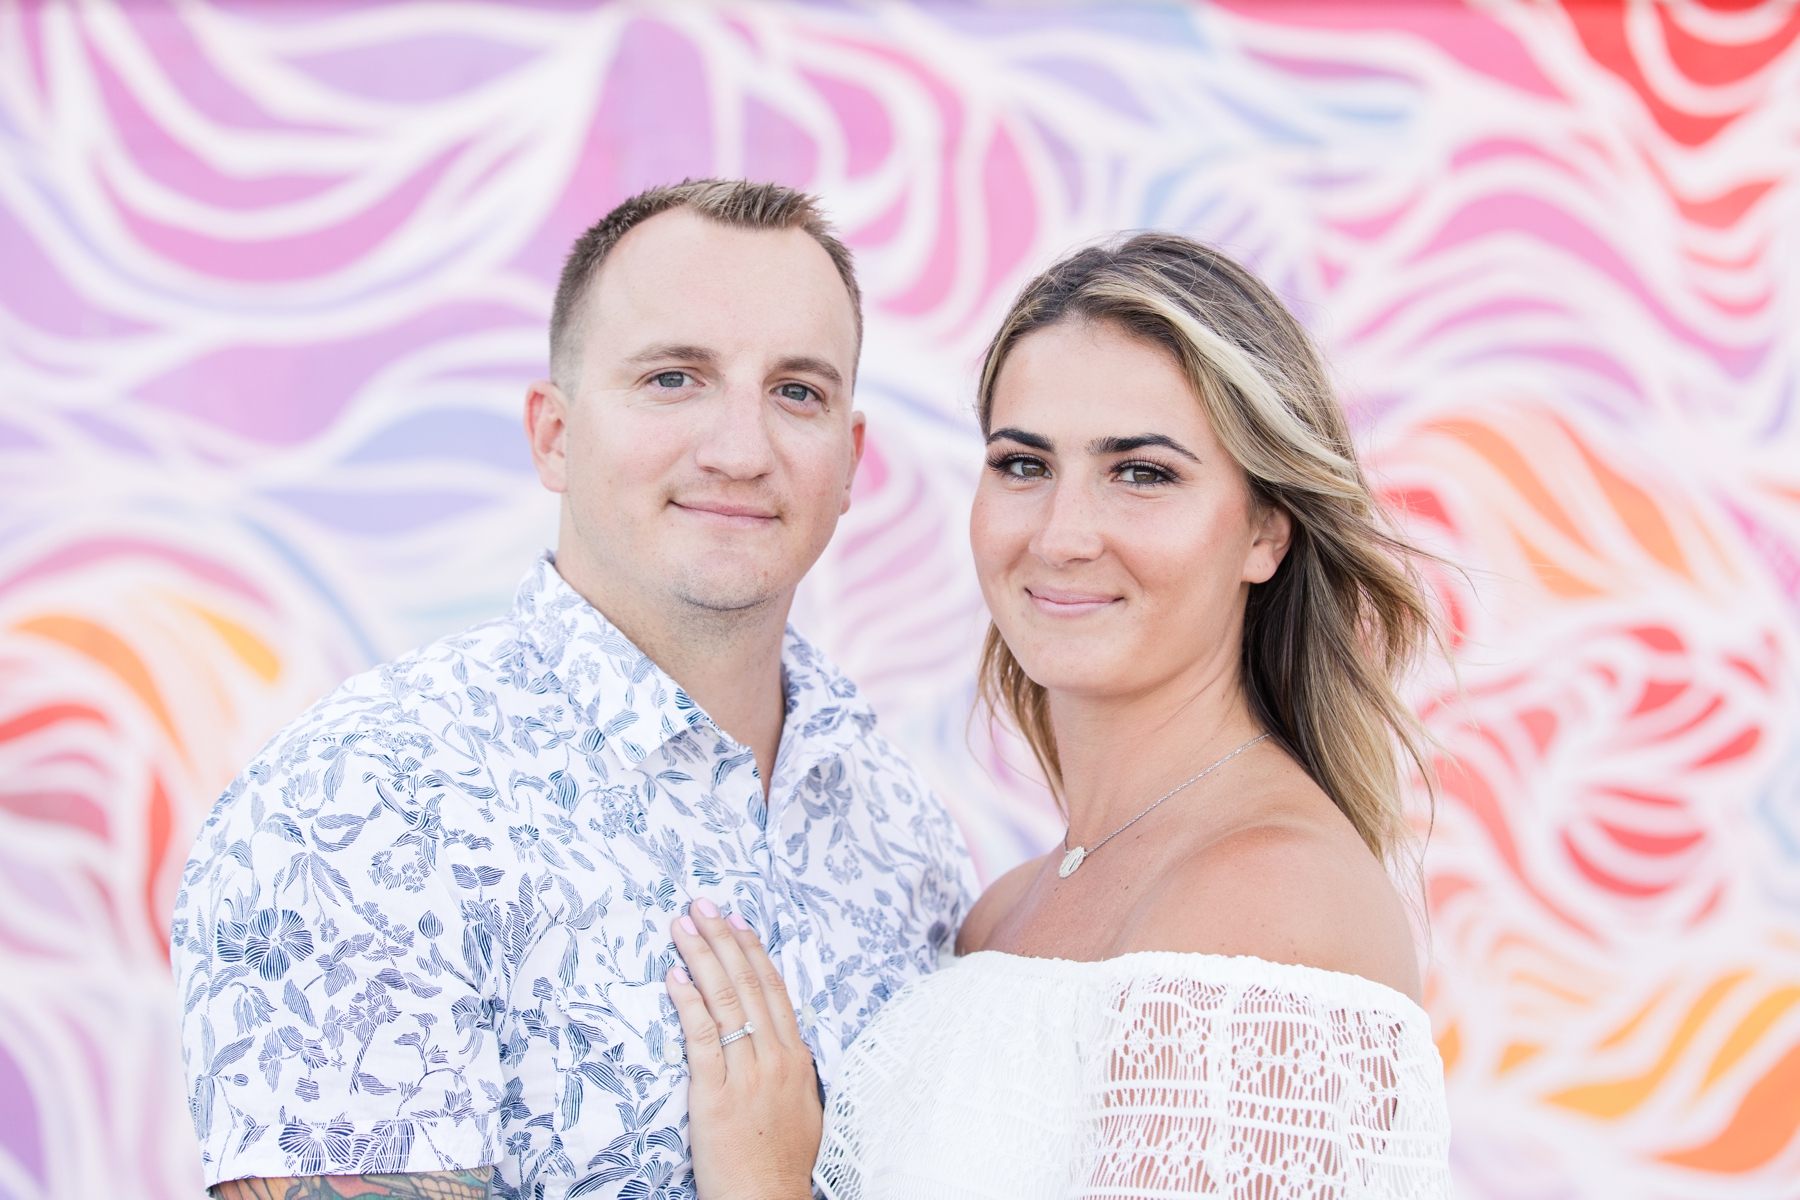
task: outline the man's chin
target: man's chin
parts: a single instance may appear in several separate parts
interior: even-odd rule
[[[724,615],[756,612],[792,593],[792,585],[781,586],[761,572],[740,574],[735,572],[695,571],[676,576],[672,581],[671,598],[686,607]]]
[[[780,598],[776,595],[764,593],[719,592],[721,593],[678,594],[677,599],[691,610],[698,610],[723,617],[738,615],[749,615],[765,609]]]

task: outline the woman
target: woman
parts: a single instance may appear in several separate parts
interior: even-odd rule
[[[822,1118],[789,997],[747,925],[700,903],[672,931],[689,969],[668,980],[687,1039],[694,1166],[701,1197],[802,1197],[811,1176],[826,1196],[1448,1197],[1448,1115],[1405,909],[1387,873],[1405,844],[1399,774],[1402,754],[1423,770],[1423,734],[1394,684],[1430,634],[1427,610],[1400,543],[1385,531],[1319,359],[1299,325],[1262,283],[1219,253],[1176,235],[1146,234],[1069,256],[1026,287],[987,352],[978,405],[989,456],[970,519],[974,558],[993,621],[982,660],[982,695],[1030,744],[1069,820],[1064,845],[1000,878],[978,902],[958,936],[959,960],[894,997],[851,1048]]]

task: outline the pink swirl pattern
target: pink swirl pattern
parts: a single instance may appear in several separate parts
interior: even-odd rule
[[[1416,697],[1443,743],[1443,788],[1425,856],[1432,1016],[1451,1091],[1459,1188],[1479,1197],[1788,1197],[1800,1172],[1800,249],[1800,9],[1789,3],[1228,4],[1071,8],[406,4],[0,0],[0,876],[0,1199],[195,1195],[199,1171],[181,1089],[164,937],[178,871],[211,798],[269,735],[345,675],[500,608],[554,522],[515,431],[522,382],[543,371],[543,330],[561,252],[583,225],[638,187],[702,173],[778,179],[822,191],[857,252],[871,310],[861,389],[873,442],[852,510],[804,593],[796,619],[854,676],[960,817],[988,878],[1061,833],[1019,747],[966,724],[983,613],[962,531],[980,454],[969,406],[976,356],[1013,290],[1066,247],[1121,227],[1177,228],[1241,254],[1286,294],[1326,346],[1387,495],[1417,536],[1463,568],[1433,577],[1455,626],[1461,679],[1421,678]]]

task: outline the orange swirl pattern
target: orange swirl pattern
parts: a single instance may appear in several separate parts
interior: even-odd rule
[[[579,228],[634,189],[687,175],[748,174],[821,190],[856,249],[870,309],[860,392],[874,432],[854,503],[795,616],[854,677],[961,818],[987,877],[1053,842],[1061,831],[1018,746],[965,726],[983,614],[962,531],[981,452],[969,410],[974,359],[1013,290],[1068,246],[1121,227],[1172,227],[1232,249],[1284,292],[1327,348],[1387,499],[1447,565],[1430,573],[1452,624],[1461,673],[1417,680],[1417,698],[1444,747],[1425,863],[1432,1013],[1452,1095],[1458,1186],[1471,1198],[1800,1196],[1800,252],[1800,8],[1791,3],[1251,3],[1061,7],[309,3],[300,0],[0,0],[0,880],[0,1199],[195,1195],[199,1169],[182,1101],[165,936],[176,876],[211,798],[269,735],[345,675],[496,610],[554,524],[515,429],[522,383],[543,370],[542,333],[560,254]]]

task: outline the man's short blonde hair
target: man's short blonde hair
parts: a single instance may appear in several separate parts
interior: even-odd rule
[[[862,337],[862,303],[849,249],[835,235],[814,196],[777,183],[736,180],[703,179],[652,188],[621,202],[576,240],[565,262],[555,297],[550,330],[550,361],[552,377],[565,392],[571,392],[580,372],[581,332],[592,284],[607,256],[627,232],[647,219],[674,209],[687,208],[710,220],[736,228],[774,230],[801,228],[827,252],[845,285],[853,310],[858,348]]]

